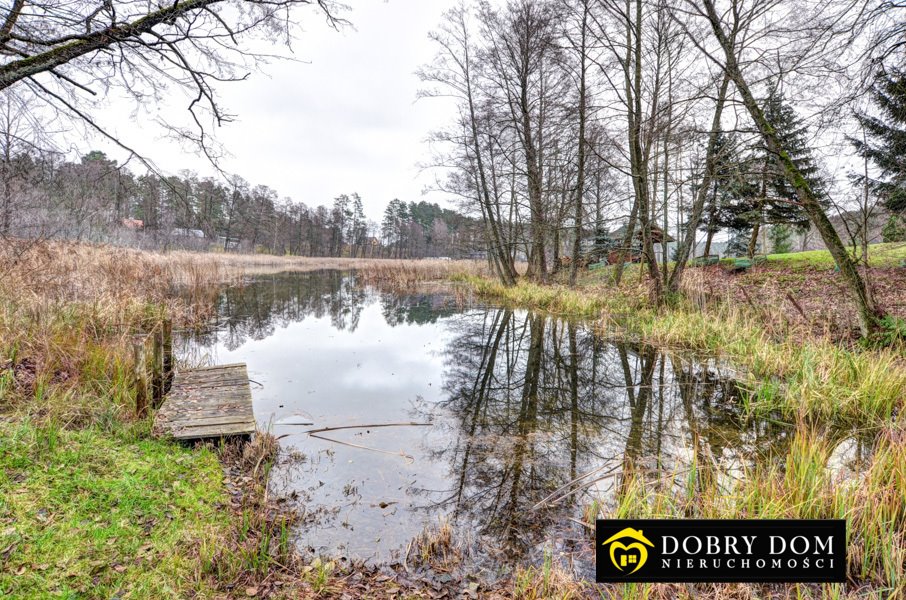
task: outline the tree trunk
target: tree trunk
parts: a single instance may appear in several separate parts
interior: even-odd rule
[[[722,46],[726,58],[725,71],[734,83],[748,111],[772,155],[785,174],[788,181],[795,190],[800,204],[817,230],[839,269],[856,304],[860,329],[863,336],[868,336],[877,329],[880,315],[856,266],[808,183],[785,149],[781,145],[774,129],[768,121],[744,78],[736,57],[734,45],[723,30],[713,0],[703,0],[713,32]]]
[[[679,290],[683,273],[693,248],[695,234],[700,224],[708,191],[715,174],[717,160],[716,156],[720,129],[722,112],[729,85],[729,77],[725,74],[722,79],[717,98],[706,151],[705,170],[682,241],[677,251],[676,263],[668,281],[668,290],[675,293]],[[713,228],[709,225],[705,251],[706,255],[710,253],[711,242],[714,234]]]
[[[758,237],[759,233],[761,229],[761,221],[759,217],[759,220],[754,224],[747,249],[747,255],[749,259],[754,258],[757,249]]]
[[[583,0],[580,42],[580,73],[578,118],[579,122],[576,190],[574,200],[574,221],[575,233],[573,242],[572,261],[570,265],[569,280],[570,287],[576,285],[579,264],[580,260],[583,219],[583,205],[585,186],[585,174],[586,150],[585,146],[587,101],[586,84],[586,45],[588,10],[588,0]]]
[[[648,275],[650,283],[650,299],[655,304],[661,304],[663,299],[662,285],[652,241],[651,214],[649,193],[647,152],[643,149],[641,140],[642,132],[642,109],[641,105],[642,79],[641,55],[642,51],[642,0],[636,0],[636,17],[634,37],[634,53],[635,57],[634,74],[631,82],[632,94],[627,96],[632,98],[630,112],[629,142],[630,158],[634,190],[637,200],[642,246],[642,257],[648,268]]]

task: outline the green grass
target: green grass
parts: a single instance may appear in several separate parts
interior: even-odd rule
[[[906,371],[901,347],[876,350],[849,349],[822,338],[805,338],[766,331],[761,316],[751,314],[743,308],[722,304],[702,309],[680,298],[671,309],[656,310],[649,305],[643,291],[637,286],[568,288],[558,285],[543,285],[522,281],[510,288],[493,280],[469,276],[459,278],[478,294],[495,298],[517,306],[540,309],[559,315],[599,319],[606,335],[639,339],[664,347],[701,352],[726,359],[740,370],[741,383],[750,390],[746,405],[750,412],[764,415],[779,413],[787,418],[852,426],[879,426],[906,409]]]
[[[812,251],[796,252],[781,254],[771,254],[767,257],[769,263],[773,262],[791,266],[808,266],[818,268],[833,268],[834,261],[828,250],[814,250]],[[885,267],[892,267],[899,266],[901,260],[906,259],[906,243],[883,243],[869,245],[869,261],[872,266]],[[858,250],[856,256],[862,253]]]
[[[226,500],[220,464],[212,451],[193,451],[173,443],[145,438],[144,432],[121,429],[111,431],[93,427],[72,432],[52,425],[0,423],[0,552],[4,558],[0,570],[0,596],[15,598],[175,598],[184,597],[191,591],[205,592],[199,568],[199,540],[212,541],[223,535],[229,525],[230,512],[221,509]]]
[[[862,351],[844,348],[822,339],[807,340],[794,337],[776,339],[762,328],[758,319],[732,307],[722,306],[705,312],[687,307],[660,313],[648,313],[625,323],[629,330],[651,343],[704,352],[725,358],[742,370],[743,383],[750,389],[749,409],[762,414],[780,412],[788,417],[854,426],[877,426],[888,421],[906,408],[906,370],[902,363],[902,354],[898,349]]]
[[[902,354],[899,349],[864,351],[844,348],[823,339],[805,340],[798,338],[777,339],[764,329],[759,319],[738,308],[723,305],[703,311],[682,301],[670,310],[654,310],[647,305],[644,297],[624,289],[569,289],[558,285],[545,286],[523,281],[510,288],[491,280],[472,276],[459,278],[480,295],[493,297],[518,306],[541,309],[556,314],[599,319],[607,326],[607,335],[630,336],[663,346],[703,352],[725,358],[742,370],[743,382],[751,391],[748,408],[762,414],[779,412],[791,418],[798,417],[858,425],[878,425],[906,408],[906,369],[902,365]]]
[[[458,275],[451,279],[467,285],[479,295],[493,297],[515,306],[529,308],[538,308],[557,315],[582,318],[599,318],[603,312],[614,313],[628,313],[637,310],[644,310],[644,298],[630,290],[611,288],[610,293],[601,293],[585,288],[572,289],[562,285],[541,285],[521,279],[515,286],[507,287],[495,280],[472,275]]]

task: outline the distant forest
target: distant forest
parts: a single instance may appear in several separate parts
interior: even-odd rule
[[[253,185],[237,175],[224,178],[202,177],[186,170],[170,177],[153,173],[137,174],[98,151],[89,152],[77,162],[64,160],[59,155],[18,150],[15,138],[7,137],[0,141],[0,236],[35,239],[57,238],[159,249],[176,248],[270,253],[282,255],[406,258],[474,256],[485,245],[481,223],[433,203],[390,200],[379,223],[365,217],[361,196],[356,193],[338,195],[329,206],[312,206],[284,197],[266,185]]]

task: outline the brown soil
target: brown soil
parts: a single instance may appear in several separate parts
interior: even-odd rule
[[[735,274],[718,265],[689,270],[686,288],[708,300],[728,301],[752,309],[761,314],[768,326],[792,325],[805,327],[814,335],[827,336],[840,342],[858,338],[858,325],[856,321],[854,303],[844,286],[841,276],[831,268],[823,269],[769,265],[752,266],[746,273]],[[867,270],[867,276],[878,308],[886,314],[906,319],[906,268],[890,267],[874,267]]]

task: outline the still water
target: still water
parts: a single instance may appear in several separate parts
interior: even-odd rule
[[[403,560],[409,542],[427,527],[448,521],[457,540],[470,548],[478,563],[502,565],[540,561],[546,552],[586,573],[592,561],[589,535],[581,524],[583,510],[595,501],[613,507],[625,468],[681,482],[697,459],[717,464],[728,481],[759,457],[782,450],[787,430],[762,422],[740,419],[737,388],[714,365],[636,344],[610,342],[594,334],[590,325],[528,311],[457,301],[449,294],[391,294],[357,286],[353,273],[325,271],[260,277],[221,294],[216,323],[185,343],[183,360],[194,364],[247,362],[259,426],[280,436],[284,457],[272,473],[271,492],[288,498],[305,514],[296,537],[301,548],[315,554],[376,562]],[[311,433],[312,429],[356,427]]]

